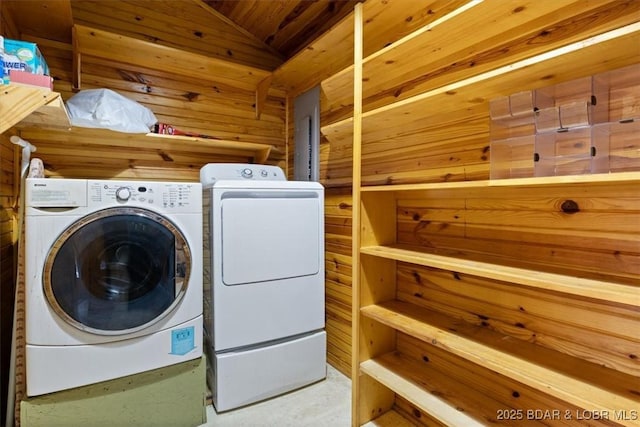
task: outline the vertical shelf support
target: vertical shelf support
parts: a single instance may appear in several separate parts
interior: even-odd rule
[[[255,107],[256,111],[256,119],[260,120],[260,115],[264,108],[268,94],[269,88],[273,79],[273,74],[270,74],[258,83],[256,90],[256,103]]]
[[[81,90],[81,66],[82,54],[80,53],[79,44],[76,27],[73,25],[72,29],[72,89],[75,93]]]
[[[360,314],[359,310],[360,304],[360,256],[361,236],[360,223],[361,201],[360,193],[361,179],[361,138],[362,116],[363,34],[363,8],[362,3],[356,3],[354,10],[354,70],[353,111],[352,186],[352,314],[352,426],[360,426],[360,379],[360,353],[359,348]]]

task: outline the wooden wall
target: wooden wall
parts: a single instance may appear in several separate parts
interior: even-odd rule
[[[467,258],[537,270],[634,285],[640,274],[640,250],[638,220],[640,197],[636,185],[598,185],[591,184],[526,189],[495,188],[471,191],[436,191],[408,193],[397,201],[397,229],[398,243],[411,245],[444,254],[451,253]],[[398,299],[528,342],[559,351],[636,377],[640,376],[640,365],[637,358],[640,347],[637,325],[640,320],[640,313],[636,307],[562,294],[436,269],[400,263],[397,269]],[[577,211],[564,212],[561,207],[566,200],[572,200],[578,207]]]
[[[620,195],[614,185],[591,193],[577,194],[562,186],[550,194],[540,192],[514,198],[507,192],[488,192],[474,198],[462,193],[440,194],[425,204],[423,195],[398,201],[398,233],[404,243],[444,247],[467,247],[476,252],[492,256],[525,255],[528,260],[548,268],[570,267],[592,275],[604,268],[607,274],[638,278],[638,230],[632,226],[639,209],[637,194]],[[420,305],[527,340],[638,376],[637,341],[628,330],[622,335],[615,330],[637,314],[617,307],[604,307],[543,292],[532,295],[523,290],[496,283],[473,283],[473,289],[467,288],[468,277],[461,282],[434,271],[399,265],[397,280],[403,296]],[[296,79],[313,69],[312,76],[285,93],[286,81],[269,92],[265,113],[260,120],[254,119],[254,93],[245,89],[171,75],[162,71],[93,57],[83,65],[81,79],[84,88],[110,87],[150,107],[160,119],[190,131],[231,139],[272,144],[277,149],[270,161],[284,166],[285,153],[291,159],[292,128],[285,129],[285,115],[291,116],[292,98],[341,68],[322,74],[322,66],[345,67],[352,62],[351,24],[346,23],[333,38],[346,41],[346,48],[329,49],[332,61],[305,62],[303,55],[291,61],[298,64]],[[365,145],[363,153],[363,180],[365,184],[406,183],[488,179],[490,148],[488,104],[479,102],[477,108],[444,119],[439,127],[426,123],[430,130],[379,138]],[[325,212],[326,236],[326,289],[328,361],[348,376],[351,362],[351,141],[332,142],[321,140],[321,181],[326,189]],[[518,26],[509,31],[509,40],[497,37],[479,46],[466,46],[470,52],[463,62],[451,57],[413,73],[411,60],[398,66],[407,73],[407,80],[397,87],[379,88],[366,95],[365,110],[427,90],[478,66],[490,68],[513,61],[500,52],[514,52],[521,58],[545,43],[561,44],[572,40],[572,24],[594,22],[579,28],[600,28],[601,32],[616,24],[616,16],[624,17],[631,2],[603,2],[602,12],[585,12],[579,17],[573,16],[572,5],[561,8],[556,18],[558,31],[543,36],[533,30],[524,35]],[[207,157],[198,152],[172,161],[130,146],[127,150],[105,144],[97,156],[94,148],[67,146],[69,152],[60,152],[60,142],[48,142],[46,134],[32,133],[33,140],[52,175],[71,177],[114,177],[161,179],[197,179],[197,169]],[[366,22],[365,55],[377,50],[459,6],[463,2],[438,0],[398,8],[393,2],[369,0],[365,3],[374,18]],[[67,100],[72,94],[72,49],[69,43],[33,38],[41,47],[56,78],[55,87]],[[351,114],[351,87],[343,87],[338,98],[324,95],[321,101],[321,125],[332,123]],[[576,200],[582,211],[571,217],[557,209],[567,199]],[[100,25],[91,20],[87,1],[76,9],[87,25]],[[398,345],[411,355],[419,347],[404,337]],[[133,27],[123,21],[117,24],[133,36]],[[466,37],[459,37],[458,52],[465,51]],[[428,57],[429,52],[413,52],[416,57]],[[433,293],[433,300],[417,296]],[[500,295],[501,304],[496,304],[493,295]]]
[[[8,376],[9,368],[13,315],[17,245],[17,237],[18,189],[17,184],[19,164],[16,162],[18,150],[9,142],[9,135],[0,134],[0,373],[0,423],[4,424],[6,409]],[[6,2],[0,1],[0,33],[7,37],[15,37],[17,29],[6,8]]]
[[[15,275],[15,267],[17,243],[17,208],[18,200],[16,196],[15,175],[16,169],[14,159],[14,145],[10,143],[7,136],[0,134],[0,337],[0,370],[2,374],[0,378],[0,397],[2,410],[0,414],[4,419],[6,408],[7,389],[10,358],[14,300],[14,292],[16,280]]]
[[[349,375],[351,364],[351,300],[352,296],[351,265],[351,221],[352,209],[350,188],[330,188],[325,188],[325,237],[326,303],[326,327],[328,338],[328,362],[346,375]]]

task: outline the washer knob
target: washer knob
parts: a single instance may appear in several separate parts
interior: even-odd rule
[[[268,172],[265,170],[261,170],[261,173],[260,173],[262,177],[266,178],[268,176]]]
[[[131,193],[129,189],[130,188],[123,187],[116,189],[116,199],[119,201],[126,201],[131,197]]]
[[[248,168],[244,168],[241,172],[242,177],[247,178],[251,178],[253,177],[253,173],[252,169]]]

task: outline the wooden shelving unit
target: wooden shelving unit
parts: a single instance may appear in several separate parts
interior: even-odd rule
[[[20,130],[22,137],[37,144],[52,145],[47,152],[64,155],[74,151],[87,151],[89,157],[94,156],[103,148],[105,157],[116,156],[119,148],[135,148],[142,152],[147,151],[151,152],[151,160],[175,161],[188,153],[191,157],[195,154],[202,156],[204,162],[212,156],[220,157],[241,158],[257,163],[264,163],[268,158],[272,150],[272,145],[258,143],[160,134],[129,134],[100,129],[72,127],[63,101],[60,95],[47,89],[24,85],[10,84],[0,87],[0,134],[15,126]]]
[[[545,351],[532,344],[522,343],[515,339],[500,335],[487,330],[433,313],[429,313],[411,304],[395,301],[360,308],[364,316],[439,347],[486,368],[583,408],[606,408],[615,411],[623,411],[637,406],[637,400],[631,391],[636,385],[636,379],[629,375],[613,374],[609,371],[558,352]],[[372,361],[365,361],[361,366],[367,364]],[[429,411],[429,406],[421,408]]]
[[[514,210],[541,196],[547,198],[545,209],[563,204],[565,193],[582,201],[592,188],[602,195],[614,188],[621,198],[637,196],[640,171],[593,175],[363,186],[368,144],[387,144],[431,128],[447,126],[458,129],[466,119],[487,117],[489,99],[639,63],[640,26],[635,5],[607,20],[605,10],[619,7],[613,1],[597,7],[580,2],[536,3],[528,13],[514,17],[513,3],[488,1],[463,3],[437,21],[417,30],[389,46],[363,57],[365,15],[362,4],[356,7],[354,22],[354,64],[322,82],[330,103],[353,106],[352,115],[321,127],[329,142],[344,148],[353,142],[353,419],[353,426],[372,425],[379,419],[412,417],[397,410],[396,398],[408,400],[416,413],[424,413],[442,425],[483,425],[496,423],[500,408],[511,408],[517,415],[545,407],[567,416],[598,411],[611,415],[619,425],[640,425],[640,418],[634,414],[640,403],[637,393],[639,381],[633,370],[597,361],[558,346],[538,343],[535,333],[527,341],[523,323],[494,328],[488,315],[444,305],[441,312],[426,307],[440,307],[420,284],[433,281],[433,291],[444,292],[439,281],[466,282],[465,286],[505,287],[516,293],[562,299],[570,304],[591,304],[603,313],[620,309],[636,312],[640,306],[639,276],[632,271],[601,274],[597,268],[554,264],[553,248],[527,259],[516,253],[500,256],[474,247],[464,247],[468,233],[478,232],[479,224],[498,206]],[[548,216],[547,230],[528,231],[538,219],[516,218],[512,227],[491,225],[497,234],[502,230],[517,235],[520,227],[532,235],[540,234],[542,248],[547,240],[558,245],[564,232],[580,240],[596,234],[586,222],[568,222],[577,211],[566,208]],[[544,30],[554,19],[570,21],[571,16],[598,18],[596,26],[582,26],[569,37],[552,38],[526,50],[522,32]],[[483,382],[456,386],[465,376],[454,369],[446,379],[438,381],[445,373],[431,370],[431,350],[447,360],[444,365],[487,372]],[[463,36],[450,36],[474,32],[479,44],[504,37],[504,51],[473,63],[474,49]],[[421,241],[420,228],[439,227],[422,214],[432,209],[447,216],[440,229],[455,228],[452,232]],[[614,248],[616,238],[632,249],[637,230],[627,239],[622,230],[598,235]],[[628,318],[615,330],[636,343],[640,338],[628,325],[640,326],[637,318]],[[416,239],[421,245],[406,243],[407,233],[418,229]],[[538,419],[500,420],[507,426]],[[352,101],[343,96],[345,89],[354,92]],[[411,422],[423,426],[417,415]],[[516,307],[514,311],[526,312],[525,306]],[[497,249],[504,243],[494,238]],[[471,323],[465,313],[479,321]],[[467,213],[470,208],[483,213]]]

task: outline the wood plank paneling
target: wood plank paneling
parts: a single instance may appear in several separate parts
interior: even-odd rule
[[[482,279],[463,274],[454,275],[449,272],[400,263],[398,270],[398,299],[491,329],[527,342],[534,342],[545,347],[558,350],[603,366],[636,376],[640,375],[640,365],[635,357],[640,351],[640,340],[636,332],[640,314],[630,306],[616,305],[585,299],[568,300],[560,293],[537,291],[514,285]]]
[[[203,0],[208,4],[236,23],[254,34],[267,45],[273,48],[287,58],[292,56],[334,25],[352,10],[355,0],[324,0],[311,2],[303,0],[272,0],[268,2],[260,1],[247,2],[231,0]]]
[[[351,372],[351,302],[352,298],[351,267],[351,198],[350,189],[338,189],[325,188],[325,228],[326,322],[328,354],[327,356],[329,363],[345,375],[349,376]]]
[[[18,204],[16,181],[19,166],[15,164],[14,145],[9,142],[9,135],[0,134],[0,317],[0,334],[2,338],[0,342],[0,361],[3,374],[0,379],[0,393],[2,410],[0,416],[4,417],[7,409],[7,385],[10,377],[4,374],[9,372],[14,306],[14,297],[16,278],[15,264],[17,252],[17,202]]]
[[[364,107],[366,111],[422,93],[488,70],[532,56],[538,53],[604,32],[636,21],[640,6],[636,1],[607,1],[590,3],[572,0],[556,3],[554,7],[539,2],[501,3],[480,3],[451,20],[446,20],[433,28],[422,29],[429,32],[429,37],[414,36],[415,40],[391,55],[376,55],[365,63],[364,90]],[[324,88],[331,93],[332,110],[351,108],[349,94],[352,89],[352,73],[347,71],[322,84]],[[493,24],[477,28],[478,16]],[[473,41],[463,35],[473,31]],[[425,55],[416,55],[415,52],[429,52]]]
[[[7,404],[9,375],[5,375],[9,370],[13,321],[16,277],[17,247],[16,249],[17,235],[16,225],[17,221],[17,205],[18,201],[16,197],[18,190],[15,185],[19,166],[15,164],[14,145],[9,142],[9,134],[0,134],[0,226],[2,230],[0,234],[0,369],[3,373],[0,377],[0,419],[5,420]],[[6,0],[0,0],[0,34],[8,38],[19,39],[20,32],[13,14]]]
[[[448,190],[430,192],[429,203],[411,198],[398,200],[398,243],[414,244],[431,248],[463,250],[505,260],[512,260],[514,264],[528,265],[543,271],[574,271],[578,276],[597,278],[606,277],[622,283],[637,284],[640,277],[640,231],[637,220],[640,209],[640,200],[635,185],[605,184],[528,189],[498,188],[476,189],[471,192]],[[563,204],[570,200],[577,209],[570,212],[563,211]]]
[[[353,15],[351,14],[338,23],[329,31],[314,41],[280,67],[274,71],[274,86],[287,91],[293,96],[303,92],[353,64]],[[435,20],[466,2],[466,0],[433,0],[424,2],[397,0],[368,0],[363,5],[367,19],[363,29],[365,36],[363,49],[365,57],[402,38],[414,30]],[[348,98],[352,94],[352,90],[346,88],[342,95]]]
[[[148,1],[136,0],[109,2],[90,0],[73,0],[71,4],[74,23],[96,27],[139,39],[224,60],[271,70],[282,64],[282,59],[260,41],[237,28],[213,10],[206,10],[196,1],[154,1],[152,5]]]
[[[389,363],[395,363],[402,366],[407,370],[413,369],[421,374],[414,374],[418,383],[462,411],[473,416],[488,425],[551,425],[576,425],[575,421],[565,416],[566,412],[577,414],[580,408],[549,396],[494,372],[484,367],[465,360],[436,347],[403,334],[398,334],[398,354],[389,359]],[[540,410],[542,414],[558,414],[552,420],[525,414],[527,410]],[[608,420],[589,420],[587,425],[611,425]],[[515,410],[512,414],[522,411],[522,416],[510,416],[501,411]]]

